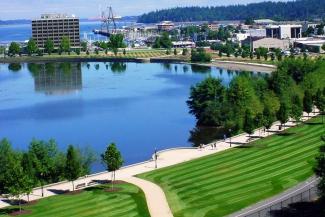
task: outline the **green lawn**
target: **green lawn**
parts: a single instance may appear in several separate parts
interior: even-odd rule
[[[311,176],[315,157],[318,153],[321,143],[320,136],[325,133],[325,125],[320,123],[321,118],[315,118],[308,123],[288,130],[281,135],[274,135],[258,141],[246,147],[236,148],[185,163],[151,172],[139,175],[139,177],[152,181],[160,185],[164,190],[175,217],[199,217],[208,216],[212,217],[225,216],[264,199],[277,194],[295,185]]]
[[[116,192],[106,192],[102,189],[110,187],[107,185],[86,189],[79,194],[73,195],[60,195],[47,198],[41,200],[36,204],[28,206],[24,206],[24,210],[32,210],[31,214],[22,215],[25,217],[94,217],[92,216],[101,217],[150,217],[143,192],[133,185],[127,184],[119,184],[114,186],[123,190]],[[8,216],[4,214],[9,210],[0,210],[0,217]],[[12,207],[8,209],[13,209],[16,207]]]

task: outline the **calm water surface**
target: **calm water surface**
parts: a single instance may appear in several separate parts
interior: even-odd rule
[[[228,71],[215,68],[201,68],[179,64],[166,64],[108,63],[53,63],[51,64],[10,64],[0,64],[0,138],[6,137],[13,143],[14,147],[23,150],[27,148],[30,141],[34,138],[46,140],[54,138],[61,149],[65,150],[68,144],[74,144],[83,147],[89,145],[98,153],[102,153],[109,142],[116,142],[124,157],[126,165],[149,159],[156,148],[159,150],[179,146],[191,146],[190,140],[190,132],[195,126],[195,118],[188,113],[188,108],[186,104],[189,94],[190,87],[208,76],[221,77],[226,86],[236,74]],[[99,164],[93,167],[93,171],[101,170],[102,168]]]

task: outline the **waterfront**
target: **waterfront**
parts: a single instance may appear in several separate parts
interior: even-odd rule
[[[215,68],[201,67],[179,64],[164,64],[114,63],[55,63],[50,64],[10,64],[0,64],[0,99],[1,103],[0,116],[0,138],[6,137],[11,140],[15,148],[25,150],[30,141],[34,138],[47,140],[53,138],[57,141],[61,150],[69,144],[75,144],[81,147],[90,146],[98,153],[103,151],[107,143],[116,142],[121,150],[126,164],[130,164],[149,159],[156,148],[160,150],[168,148],[192,145],[189,141],[191,131],[195,126],[195,118],[189,114],[186,102],[189,95],[190,87],[210,75],[222,78],[226,86],[237,73]],[[101,166],[97,165],[92,169],[96,171],[101,170]]]
[[[13,41],[19,42],[23,42],[30,39],[32,34],[31,29],[31,24],[16,24],[14,25],[0,25],[0,44],[8,44]],[[98,35],[94,35],[92,31],[96,29],[100,28],[101,23],[99,22],[80,22],[80,36],[83,40],[86,32],[88,39],[97,40],[106,40],[106,37],[105,37]],[[117,25],[119,28],[123,26],[127,26],[131,24],[130,22],[117,22]]]

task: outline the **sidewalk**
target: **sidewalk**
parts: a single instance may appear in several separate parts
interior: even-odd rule
[[[164,217],[172,216],[165,196],[162,190],[156,185],[147,181],[132,177],[136,175],[155,170],[155,161],[152,160],[125,167],[116,172],[116,179],[135,184],[143,190],[146,196],[148,207],[152,217],[161,217],[160,213],[165,213]],[[187,148],[172,149],[159,152],[157,162],[158,168],[167,167],[209,155],[238,146],[247,144],[248,134],[245,133],[231,138],[231,148],[229,138],[225,141],[220,141],[216,142],[216,149],[212,148],[210,143],[202,148],[203,149],[187,147]],[[73,190],[71,182],[65,182],[57,183],[44,187],[44,197],[54,196],[56,192],[69,191]],[[112,176],[107,172],[103,172],[101,173],[95,174],[83,177],[75,181],[75,186],[82,184],[87,184],[91,182],[108,180]],[[262,130],[257,129],[252,136],[255,140],[271,135],[279,131],[279,122],[274,123],[269,132],[264,133]],[[36,188],[30,196],[30,200],[34,200],[41,199],[41,188]],[[10,205],[0,199],[0,209]],[[291,126],[295,126],[295,122],[290,122],[285,125]],[[308,119],[307,115],[304,115],[303,121],[309,120]],[[310,114],[309,118],[315,117],[315,114]],[[27,200],[27,197],[23,197],[24,200]],[[159,213],[155,212],[158,208]]]

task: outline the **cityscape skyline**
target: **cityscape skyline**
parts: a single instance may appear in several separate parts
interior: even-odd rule
[[[29,19],[38,18],[41,13],[61,13],[74,14],[81,18],[94,18],[99,17],[100,11],[104,9],[108,6],[112,6],[116,15],[123,16],[135,16],[154,10],[174,7],[195,6],[216,6],[238,4],[256,3],[266,1],[264,0],[230,0],[226,1],[216,0],[201,0],[197,1],[193,0],[181,0],[177,1],[167,0],[161,0],[158,5],[154,0],[138,0],[137,3],[130,4],[125,0],[113,0],[109,2],[102,0],[94,0],[90,2],[83,0],[73,0],[69,1],[63,0],[54,1],[48,0],[31,0],[27,2],[19,0],[1,0],[0,7],[3,9],[0,15],[0,20],[21,19]],[[284,0],[272,0],[275,1],[286,1]],[[89,10],[92,6],[94,10]]]

